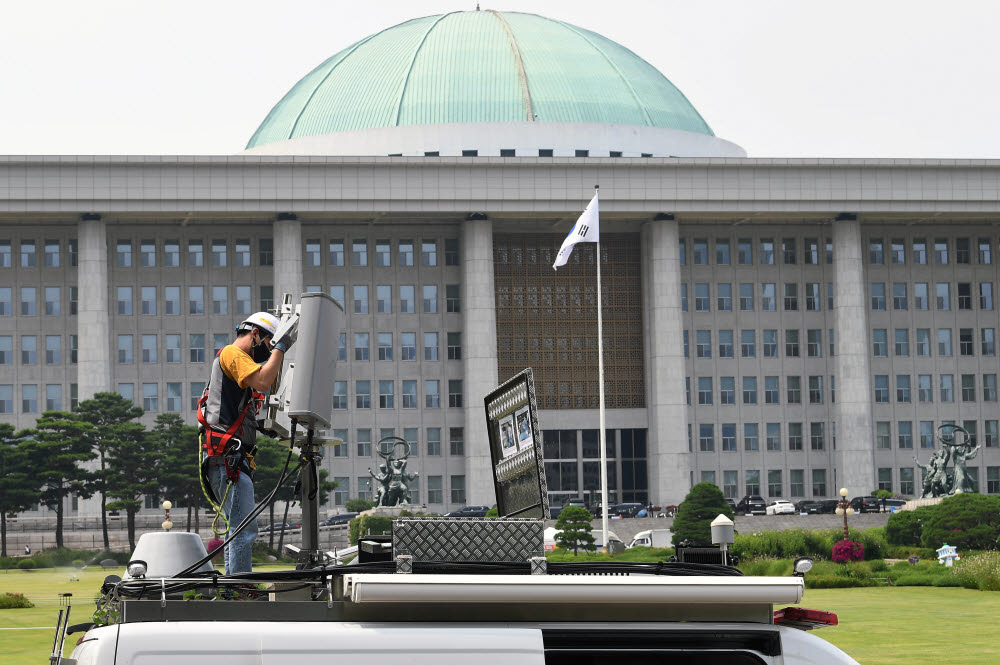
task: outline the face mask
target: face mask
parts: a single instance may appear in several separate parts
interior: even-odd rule
[[[252,345],[251,350],[252,351],[251,356],[254,361],[259,364],[266,363],[271,355],[271,351],[263,341],[260,341]]]

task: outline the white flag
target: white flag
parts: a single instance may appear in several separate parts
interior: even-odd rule
[[[582,242],[599,242],[599,227],[598,192],[595,191],[594,197],[585,209],[563,242],[553,265],[553,270],[566,264],[575,244]]]

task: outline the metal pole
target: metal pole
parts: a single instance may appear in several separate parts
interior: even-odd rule
[[[601,465],[600,473],[602,504],[602,525],[605,548],[610,553],[608,529],[608,503],[607,480],[607,453],[605,427],[605,397],[603,351],[603,330],[601,278],[601,259],[600,244],[599,239],[596,245],[597,280],[598,345],[599,363],[599,417]]]
[[[300,566],[304,564],[310,567],[318,563],[319,543],[318,520],[318,472],[316,463],[319,453],[313,444],[314,430],[311,426],[308,430],[306,443],[302,450],[302,457],[307,463],[303,466],[301,480],[301,497],[302,521],[301,533],[302,539],[302,553],[305,557],[299,562]]]

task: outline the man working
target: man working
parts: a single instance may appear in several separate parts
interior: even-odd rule
[[[253,509],[255,504],[252,478],[257,427],[257,411],[266,391],[270,390],[280,370],[284,355],[295,339],[294,329],[273,340],[279,325],[278,318],[266,312],[259,312],[250,316],[237,327],[237,339],[218,353],[213,363],[210,380],[198,407],[202,447],[206,455],[201,469],[203,489],[215,508],[221,511],[227,524],[225,535],[238,526]],[[252,520],[247,526],[225,549],[225,570],[227,574],[252,571],[251,549],[258,532],[256,520]]]

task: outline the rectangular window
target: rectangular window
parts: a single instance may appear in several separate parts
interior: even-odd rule
[[[732,285],[728,283],[719,283],[717,286],[717,311],[732,311]]]
[[[799,342],[799,330],[785,330],[785,348],[787,357],[800,357]]]
[[[882,421],[880,422],[876,422],[876,447],[879,449],[891,449],[891,438],[890,423],[886,421]]]
[[[869,251],[870,263],[872,264],[879,265],[884,264],[884,248],[882,238],[873,238],[870,240]]]
[[[344,267],[345,257],[344,239],[332,239],[328,245],[328,257],[329,265],[335,267]]]
[[[981,328],[981,353],[985,356],[991,356],[995,355],[995,329],[991,328]]]
[[[897,357],[909,357],[909,344],[908,329],[894,329],[894,352]]]
[[[714,451],[714,425],[710,424],[699,424],[699,450],[702,452],[710,452]]]
[[[437,241],[432,239],[424,239],[421,244],[421,258],[423,266],[437,266]]]
[[[719,358],[734,358],[734,347],[733,330],[719,330]]]
[[[461,348],[461,332],[447,332],[447,342],[448,360],[461,360],[462,356]]]
[[[461,408],[463,405],[463,380],[448,380],[449,402],[449,407],[454,408]]]
[[[424,360],[429,361],[437,361],[439,358],[439,344],[438,333],[434,332],[425,332],[423,341],[424,347]]]
[[[755,357],[755,330],[751,329],[741,330],[741,357],[746,358],[751,358]]]
[[[974,329],[970,328],[961,328],[959,337],[960,345],[960,355],[965,356],[974,356]]]
[[[355,380],[356,409],[371,409],[371,385],[369,380]]]
[[[739,498],[738,476],[738,471],[734,470],[723,470],[723,493],[726,498],[737,499]]]
[[[954,402],[954,384],[953,375],[949,374],[944,374],[939,376],[939,392],[941,402],[948,403]]]
[[[46,410],[62,410],[62,384],[46,384]]]
[[[353,288],[353,309],[354,313],[362,313],[366,314],[369,312],[368,301],[368,285],[355,285]]]
[[[769,451],[777,451],[781,450],[781,444],[780,423],[766,423],[766,449]]]
[[[775,283],[763,283],[761,286],[761,310],[771,312],[776,311],[776,306]]]
[[[806,283],[805,287],[806,301],[806,311],[820,311],[821,307],[820,283]]]
[[[212,286],[212,310],[214,314],[228,314],[228,288],[225,286]]]
[[[721,443],[723,452],[736,452],[736,427],[735,423],[725,423],[721,425]]]
[[[931,421],[920,421],[919,425],[920,447],[924,449],[934,448],[934,423]]]
[[[199,315],[204,314],[204,287],[200,286],[189,286],[189,314],[194,315]]]
[[[737,243],[738,261],[738,265],[753,265],[752,248],[752,240],[748,238],[740,238]]]
[[[911,377],[908,375],[896,375],[896,401],[899,403],[911,403]]]
[[[146,412],[154,412],[158,410],[158,384],[154,383],[142,383],[143,403],[143,407]]]
[[[681,266],[687,265],[686,238],[679,238],[678,242],[679,256],[679,261]]]
[[[460,285],[455,284],[453,285],[446,285],[446,311],[450,313],[457,313],[461,312],[461,299],[460,294],[461,292]]]
[[[21,316],[34,316],[36,313],[36,289],[33,287],[21,287]]]
[[[921,403],[933,403],[932,386],[932,376],[922,374],[918,376],[918,401]]]
[[[991,282],[982,282],[980,285],[980,300],[979,305],[981,310],[993,310],[994,306],[992,284]]]
[[[897,265],[901,265],[905,264],[905,241],[901,238],[895,238],[891,240],[891,263]]]
[[[696,333],[696,356],[699,358],[712,358],[711,330],[698,330]]]
[[[705,283],[696,283],[695,286],[696,311],[710,311],[710,297],[709,284]]]
[[[61,287],[44,287],[45,309],[45,314],[50,316],[59,315],[61,312]]]
[[[768,496],[772,499],[782,497],[782,470],[770,470],[768,473]]]
[[[930,356],[931,351],[930,340],[930,329],[916,329],[916,355],[924,357]]]
[[[321,265],[321,243],[319,239],[307,239],[305,243],[304,265],[307,267],[317,267]]]
[[[453,427],[449,429],[449,441],[450,445],[449,450],[451,456],[464,456],[464,428],[460,427]]]
[[[898,447],[901,449],[913,449],[912,430],[912,421],[901,421],[897,423],[898,433]]]
[[[808,357],[822,357],[822,329],[811,329],[807,331],[807,353]]]
[[[118,335],[118,362],[122,364],[129,364],[133,362],[133,336],[127,334],[125,335]]]
[[[938,347],[937,346],[938,355],[944,357],[950,357],[952,354],[952,332],[950,328],[944,328],[942,329],[938,329],[937,333]]]
[[[118,240],[116,246],[116,262],[118,267],[131,267],[132,263],[132,246],[130,240]],[[24,256],[25,245],[22,241],[22,267],[29,267],[34,266],[34,242],[31,243],[31,261],[30,266],[25,265]]]
[[[166,394],[167,398],[166,409],[169,412],[180,412],[182,408],[182,383],[166,383]]]
[[[873,357],[887,357],[887,329],[873,329],[872,333],[873,347]]]
[[[795,265],[797,260],[796,255],[796,238],[782,238],[782,247],[783,263],[787,265]]]
[[[392,313],[392,289],[391,285],[376,285],[376,311],[381,314],[388,313]]]
[[[893,310],[903,311],[907,310],[907,283],[893,283]]]
[[[157,363],[157,356],[158,340],[156,334],[144,334],[141,336],[142,358],[142,363]]]
[[[333,409],[347,409],[347,381],[334,381],[333,405]]]
[[[417,380],[402,380],[402,409],[413,409],[417,408]]]
[[[889,403],[888,375],[874,375],[874,397],[876,403]]]
[[[0,336],[0,365],[11,365],[13,362],[13,337],[9,335]]]
[[[939,265],[948,265],[948,243],[946,238],[936,238],[934,244],[935,262]]]
[[[947,283],[936,283],[936,309],[944,311],[950,310],[950,285]]]
[[[743,404],[757,404],[757,377],[742,377],[743,399]]]
[[[725,405],[731,405],[735,403],[735,381],[734,377],[723,376],[719,378],[720,384],[720,404]]]
[[[73,364],[78,364],[78,335],[69,335],[70,363]]]
[[[134,387],[134,383],[118,383],[118,394],[130,403],[135,404]]]
[[[245,238],[236,239],[234,254],[234,265],[240,267],[250,267],[250,240]]]
[[[823,404],[823,397],[822,376],[808,376],[809,394],[809,404]]]
[[[712,405],[712,385],[713,381],[712,377],[698,377],[698,403],[701,405]]]
[[[971,264],[971,243],[969,238],[956,238],[956,249],[955,256],[957,264]]]
[[[440,380],[425,380],[425,408],[440,408]]]
[[[359,428],[356,433],[357,449],[357,456],[362,458],[371,457],[372,453],[371,446],[371,429],[367,428]]]
[[[814,497],[822,497],[827,495],[826,480],[826,469],[812,469],[812,491]]]
[[[984,443],[987,448],[994,448],[1000,446],[1000,440],[998,440],[998,420],[986,420],[984,423]]]
[[[683,283],[680,285],[681,297],[681,308],[683,312],[688,312],[688,301],[687,284]]]
[[[771,329],[765,329],[763,332],[763,339],[762,343],[763,349],[763,357],[768,358],[773,358],[777,357],[777,330]]]
[[[391,242],[387,239],[375,240],[375,265],[378,267],[387,267],[391,266]]]
[[[763,265],[774,265],[774,241],[770,238],[761,238],[760,243],[760,263]]]
[[[21,409],[22,413],[34,413],[38,411],[38,389],[37,385],[22,385],[22,405]]]
[[[140,267],[155,267],[156,263],[156,248],[155,241],[150,239],[140,241]]]
[[[352,240],[352,265],[360,267],[368,265],[368,251],[367,240]]]
[[[780,400],[779,394],[780,390],[779,385],[779,376],[765,376],[764,384],[765,398],[765,404],[778,404]]]
[[[426,427],[427,447],[427,456],[441,456],[441,428],[437,427]]]
[[[465,475],[450,475],[451,499],[451,503],[457,505],[462,505],[466,503],[465,480]]]
[[[976,402],[976,389],[975,385],[976,381],[976,376],[972,374],[961,374],[962,400],[964,402]]]
[[[390,380],[379,380],[379,408],[384,409],[390,409],[394,408],[394,381]]]
[[[798,295],[797,284],[793,283],[786,283],[783,285],[784,291],[783,303],[785,311],[798,311]]]
[[[754,285],[751,283],[739,283],[739,303],[740,311],[754,311]]]
[[[12,313],[12,289],[9,287],[0,287],[0,316],[10,316]]]
[[[886,307],[885,299],[886,295],[884,283],[871,283],[871,309],[875,311],[884,311]]]
[[[984,374],[982,378],[983,380],[983,401],[990,402],[997,402],[997,374]]]
[[[10,268],[12,264],[12,255],[11,242],[8,240],[0,240],[0,268]]]
[[[744,451],[759,451],[759,426],[755,423],[746,423],[744,426]]]
[[[354,333],[354,338],[353,342],[355,354],[354,355],[354,360],[359,361],[367,361],[370,359],[369,342],[370,344],[369,333]]]
[[[118,315],[132,315],[132,287],[124,286],[120,286],[116,288],[117,310]]]
[[[913,264],[924,265],[927,263],[927,244],[925,238],[915,238],[913,241]]]
[[[759,470],[745,470],[745,490],[747,495],[755,495],[760,494],[760,474]]]
[[[445,263],[446,266],[459,266],[459,240],[456,238],[446,238],[444,241]]]
[[[833,283],[827,283],[827,309],[832,311],[834,309],[835,297]]]
[[[958,301],[958,306],[959,310],[971,310],[972,306],[971,283],[958,283],[957,287]]]
[[[205,360],[205,334],[189,334],[189,361],[192,363],[203,363]]]
[[[179,265],[180,244],[178,240],[172,239],[164,241],[163,265],[166,267],[178,267]]]
[[[695,238],[693,242],[693,259],[695,265],[708,265],[708,243],[706,238]]]
[[[437,292],[437,285],[425,285],[422,287],[423,297],[423,313],[437,313],[438,309]]]
[[[819,244],[817,238],[805,238],[804,243],[804,263],[808,265],[819,265]]]
[[[227,263],[227,244],[225,239],[213,239],[211,247],[212,253],[212,263],[213,267],[226,267]]]
[[[393,358],[393,337],[392,333],[377,333],[378,353],[378,361],[391,361]]]
[[[400,333],[401,349],[401,361],[416,361],[416,334],[412,332],[404,332]]]
[[[716,239],[715,243],[716,257],[716,265],[730,265],[730,243],[729,239]]]

